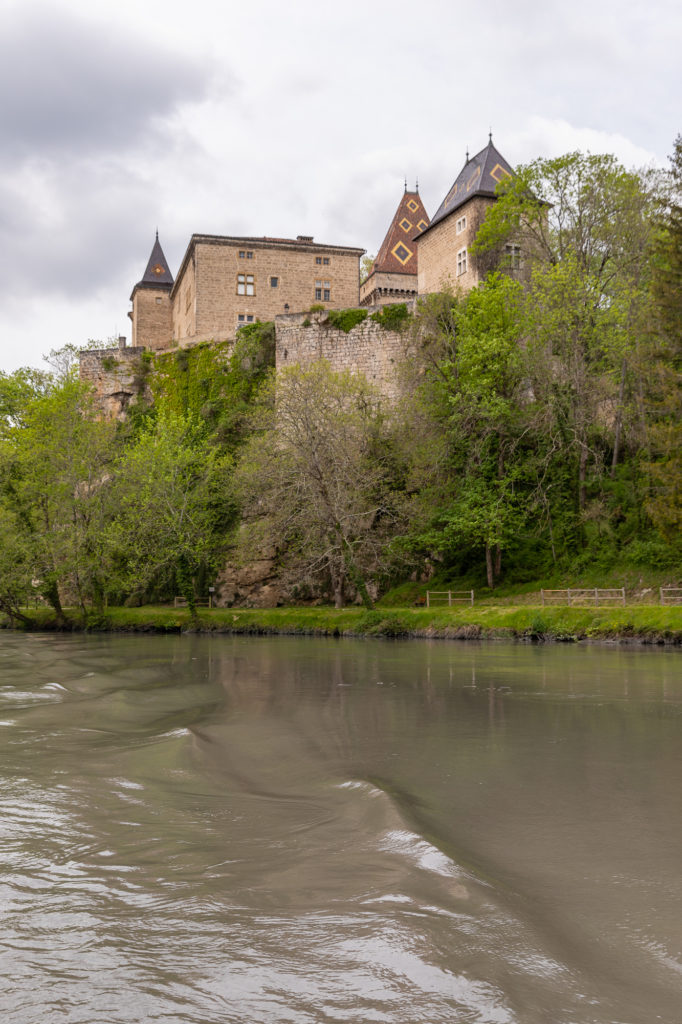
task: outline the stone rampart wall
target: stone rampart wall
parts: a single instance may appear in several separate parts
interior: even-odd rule
[[[292,314],[276,317],[276,371],[296,364],[306,366],[320,360],[326,360],[335,371],[360,372],[389,399],[396,399],[400,393],[400,366],[408,350],[409,338],[408,332],[388,331],[369,318],[347,333],[328,325],[325,313],[315,314]]]

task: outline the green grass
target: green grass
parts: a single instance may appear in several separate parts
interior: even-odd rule
[[[74,613],[74,628],[101,631],[174,632],[194,631],[242,634],[277,634],[335,636],[401,636],[455,638],[520,638],[568,640],[629,638],[650,643],[682,643],[682,607],[664,607],[657,605],[638,605],[633,607],[593,608],[543,607],[539,605],[479,605],[448,608],[379,607],[373,611],[355,607],[338,610],[328,607],[291,607],[271,609],[201,609],[193,621],[188,610],[157,606],[134,608],[112,608],[100,616],[92,616],[85,628]],[[42,609],[36,612],[35,629],[55,629],[52,612]]]

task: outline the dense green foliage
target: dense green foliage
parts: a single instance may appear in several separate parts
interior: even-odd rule
[[[408,402],[406,443],[417,453],[413,461],[415,515],[409,541],[419,553],[465,574],[485,564],[489,587],[506,573],[527,579],[566,565],[579,575],[582,567],[646,560],[673,567],[680,559],[679,449],[670,434],[679,422],[679,378],[673,352],[681,315],[679,281],[672,278],[675,205],[662,210],[668,183],[659,176],[626,172],[611,158],[571,155],[557,160],[539,161],[524,169],[500,197],[479,232],[475,249],[480,267],[501,266],[468,295],[431,296],[418,314],[421,357],[416,402]],[[510,239],[521,243],[525,258],[522,268],[505,267],[504,248]],[[662,327],[661,274],[665,272],[669,302],[668,326]],[[658,437],[659,459],[651,462],[651,441]],[[550,198],[551,208],[535,197]]]
[[[347,333],[366,320],[369,312],[365,309],[347,309],[343,310],[328,310],[326,321],[329,326]]]
[[[273,325],[257,324],[241,332],[231,354],[222,345],[200,346],[144,361],[145,381],[151,397],[132,408],[125,425],[101,419],[87,387],[79,381],[72,360],[57,360],[58,370],[50,374],[27,370],[0,376],[0,607],[13,619],[30,619],[31,605],[47,602],[63,623],[67,606],[78,607],[84,621],[111,601],[134,601],[185,595],[192,611],[197,594],[203,595],[220,566],[229,531],[238,517],[231,490],[231,466],[246,433],[253,398],[270,372],[274,358]]]
[[[405,327],[410,319],[410,314],[406,303],[389,304],[371,314],[370,319],[378,324],[386,330],[398,331]]]

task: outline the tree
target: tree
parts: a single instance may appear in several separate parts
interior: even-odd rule
[[[669,201],[660,222],[654,252],[652,291],[655,315],[654,350],[649,373],[649,398],[651,406],[648,435],[650,450],[649,471],[652,484],[647,507],[657,529],[669,541],[679,542],[682,525],[682,135],[677,135],[671,160]]]
[[[406,449],[412,453],[412,485],[420,495],[414,503],[419,544],[426,550],[449,558],[466,548],[484,552],[488,585],[492,588],[502,569],[502,550],[518,530],[523,511],[521,477],[525,471],[521,457],[523,434],[520,411],[522,396],[521,352],[518,346],[520,285],[504,275],[491,275],[486,282],[466,295],[443,295],[424,302],[416,327],[426,359],[424,380],[419,387],[415,413],[431,419],[430,429],[417,428],[412,415],[407,413]],[[425,440],[415,445],[415,436]]]
[[[5,529],[14,531],[13,543],[24,580],[24,593],[30,581],[35,580],[35,589],[53,606],[59,622],[65,622],[64,604],[78,604],[85,615],[87,602],[100,600],[106,588],[107,562],[103,546],[108,490],[108,471],[113,457],[116,425],[96,419],[88,390],[75,377],[73,370],[59,381],[20,370],[4,393],[12,392],[15,403],[4,420],[2,444],[0,448],[0,492]]]
[[[525,283],[520,345],[525,355],[529,395],[534,395],[538,437],[545,454],[537,495],[547,509],[551,531],[551,498],[547,486],[555,491],[570,466],[573,526],[564,518],[564,536],[585,545],[589,523],[600,523],[609,530],[630,517],[623,507],[641,510],[644,482],[637,468],[637,454],[645,444],[647,411],[643,385],[650,355],[651,305],[649,287],[651,250],[655,235],[655,216],[663,194],[660,174],[627,172],[613,157],[575,153],[553,160],[538,160],[524,168],[507,184],[481,226],[474,249],[497,259],[508,238],[521,243]],[[565,512],[569,506],[562,496],[559,502]],[[620,469],[625,454],[628,458],[627,469]]]
[[[359,593],[366,607],[372,607],[368,581],[383,569],[383,549],[401,517],[398,473],[377,392],[360,376],[334,372],[322,361],[305,368],[295,366],[280,373],[272,384],[260,431],[249,441],[237,470],[237,488],[249,526],[242,536],[242,546],[251,547],[255,534],[265,535],[281,552],[283,571],[298,582],[331,587],[336,608],[342,606],[350,585]]]
[[[117,511],[109,529],[109,540],[119,566],[118,575],[122,589],[130,593],[143,594],[153,587],[168,590],[173,582],[195,614],[199,578],[212,578],[219,565],[227,531],[235,512],[229,493],[229,461],[208,438],[205,427],[194,418],[167,411],[162,408],[154,420],[145,424],[138,435],[120,456],[114,466],[113,495]]]
[[[376,256],[366,254],[360,258],[360,282],[361,284],[365,282],[372,272]]]

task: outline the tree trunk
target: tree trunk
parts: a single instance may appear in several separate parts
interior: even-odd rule
[[[334,607],[337,609],[343,608],[344,604],[344,576],[342,570],[335,573],[332,569],[332,582],[334,597]]]
[[[53,608],[55,612],[58,626],[64,626],[66,623],[66,618],[61,603],[58,586],[56,582],[51,582],[46,588],[44,592],[44,596],[48,602]]]
[[[492,549],[488,543],[486,543],[485,548],[486,560],[487,582],[489,589],[494,589],[494,571]]]
[[[616,467],[618,462],[622,424],[624,394],[626,378],[626,365],[625,360],[623,360],[618,403],[616,418],[614,444],[611,471],[611,477],[614,478]]]
[[[494,573],[495,577],[499,577],[501,575],[502,567],[502,552],[501,548],[499,544],[495,545],[495,550]]]
[[[588,456],[588,450],[586,446],[582,445],[580,450],[578,479],[578,504],[580,513],[584,512],[586,505],[587,498],[586,483],[586,475]]]

